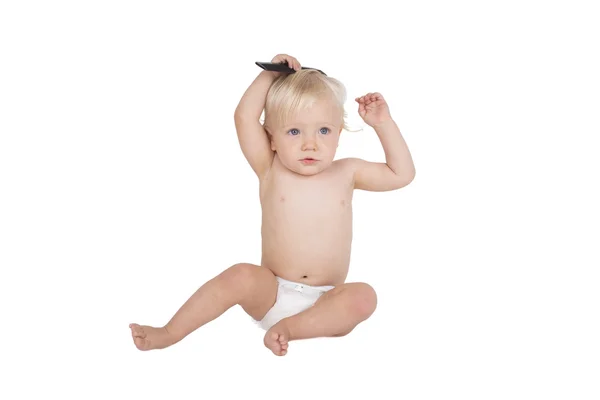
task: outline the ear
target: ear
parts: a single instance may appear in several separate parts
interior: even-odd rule
[[[267,135],[270,143],[270,147],[272,151],[276,151],[274,140],[269,128],[265,125],[264,128]]]

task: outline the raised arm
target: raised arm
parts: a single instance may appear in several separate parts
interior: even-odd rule
[[[396,123],[391,117],[387,103],[381,94],[377,92],[368,94],[355,99],[359,104],[359,113],[363,120],[375,130],[382,144],[385,153],[386,163],[376,163],[354,158],[344,159],[345,164],[351,166],[354,176],[354,188],[369,191],[387,191],[401,188],[409,184],[415,178],[415,167],[408,147]]]
[[[259,120],[265,106],[266,100],[266,96],[272,83],[282,74],[278,72],[266,71],[262,71],[248,88],[242,97],[234,113],[234,119],[238,137],[242,151],[248,162],[259,178],[263,177],[270,167],[273,161],[274,153],[271,149],[270,140],[263,126]],[[300,69],[300,64],[295,58],[285,54],[279,54],[273,58],[272,62],[277,63],[286,62],[291,67],[297,70]]]
[[[235,125],[239,142],[243,153],[252,168],[260,178],[267,172],[272,162],[274,154],[270,146],[270,141],[267,134],[259,120],[265,105],[266,95],[271,85],[277,77],[276,72],[262,71],[244,93],[235,111],[234,116]]]

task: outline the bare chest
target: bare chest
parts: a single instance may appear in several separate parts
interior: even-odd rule
[[[261,230],[263,257],[261,263],[271,269],[276,275],[293,279],[309,277],[314,284],[326,282],[343,282],[348,269],[352,237],[352,178],[345,175],[342,169],[331,165],[331,169],[312,176],[302,176],[283,169],[272,171],[267,180],[261,183],[262,226]]]
[[[309,177],[295,175],[283,172],[279,173],[275,172],[261,190],[261,203],[265,217],[271,217],[283,223],[293,223],[297,226],[316,225],[329,222],[333,223],[341,218],[348,218],[351,214],[353,192],[350,179],[346,179],[342,171],[333,171]]]

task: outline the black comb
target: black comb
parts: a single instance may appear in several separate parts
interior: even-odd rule
[[[291,67],[290,68],[286,62],[281,63],[263,62],[258,62],[257,60],[256,65],[257,65],[265,70],[286,73],[293,73],[298,72]],[[324,75],[326,75],[324,72],[318,69],[309,67],[301,67],[301,69],[313,69],[318,71]]]

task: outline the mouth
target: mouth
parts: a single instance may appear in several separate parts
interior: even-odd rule
[[[318,160],[308,157],[306,158],[300,160],[300,161],[306,164],[311,164],[318,161]]]

